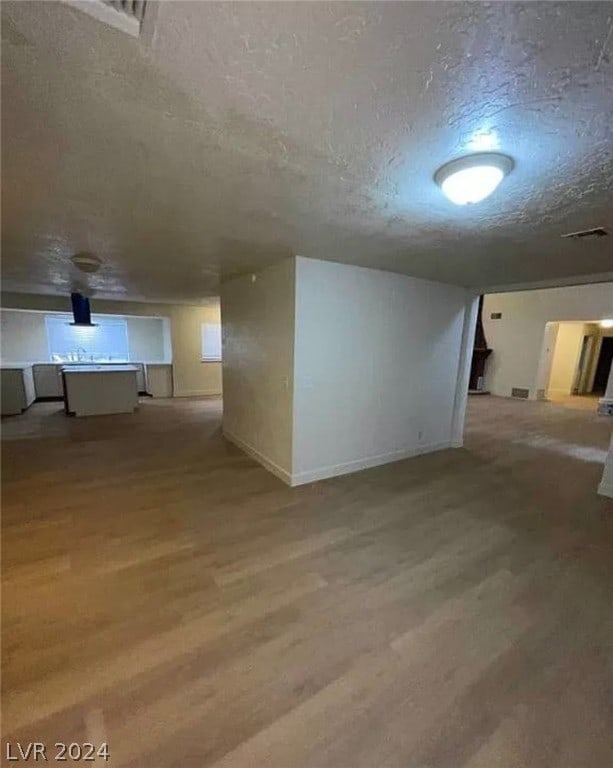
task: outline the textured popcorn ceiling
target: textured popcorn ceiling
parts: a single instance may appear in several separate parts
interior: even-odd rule
[[[131,38],[64,4],[52,2],[2,2],[2,96],[3,288],[66,293],[79,279],[68,258],[77,251],[92,250],[105,263],[100,273],[86,279],[95,295],[192,301],[216,293],[219,279],[294,254],[370,266],[471,286],[523,283],[613,271],[613,237],[580,242],[559,239],[560,233],[602,225],[613,231],[613,4],[605,2],[448,3],[440,2],[309,3],[151,2],[142,38]],[[489,200],[468,209],[451,205],[432,182],[433,172],[444,162],[473,150],[501,149],[515,158],[516,169]]]

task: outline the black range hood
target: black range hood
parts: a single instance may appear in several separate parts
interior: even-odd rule
[[[72,326],[89,327],[93,327],[97,324],[91,323],[91,315],[89,302],[89,298],[78,292],[73,292],[71,295],[73,318]]]

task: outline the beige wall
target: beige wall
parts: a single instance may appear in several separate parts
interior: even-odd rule
[[[156,362],[171,361],[171,349],[165,350],[164,337],[164,318],[126,317],[130,357],[133,361]]]
[[[547,322],[574,321],[587,321],[613,317],[613,283],[609,283],[486,295],[484,299],[483,322],[488,345],[493,351],[487,363],[485,386],[495,395],[510,396],[512,387],[529,389],[531,399],[535,399],[539,388],[543,389],[543,371],[538,366],[544,350],[545,330]],[[502,312],[502,319],[492,321],[490,314]]]
[[[112,314],[128,316],[166,317],[169,321],[172,352],[174,395],[179,396],[201,395],[221,393],[221,363],[201,363],[201,325],[206,322],[220,322],[219,302],[215,301],[205,306],[155,304],[140,302],[98,300],[94,298],[91,303],[93,314]],[[2,308],[10,308],[55,311],[70,311],[70,302],[68,297],[29,294],[3,293],[2,298]],[[45,347],[43,360],[48,355]],[[8,360],[8,355],[3,352],[3,357]]]
[[[224,411],[223,416],[223,431],[228,438],[253,455],[272,471],[290,483],[292,463],[292,407],[294,328],[294,286],[295,260],[291,258],[265,269],[252,276],[248,275],[223,283],[221,291]]]
[[[551,369],[547,392],[553,395],[567,395],[571,394],[579,360],[584,334],[585,323],[559,323],[556,341],[552,359]]]

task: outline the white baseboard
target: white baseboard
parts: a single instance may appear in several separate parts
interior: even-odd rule
[[[436,451],[452,447],[451,441],[445,441],[440,443],[425,445],[414,448],[405,449],[339,464],[326,466],[301,472],[291,475],[291,485],[295,486],[355,472],[381,465],[398,461]]]
[[[224,438],[238,447],[256,461],[261,464],[272,473],[288,485],[294,485],[291,473],[281,467],[251,445],[232,433],[224,429],[223,434]]]
[[[217,390],[179,390],[174,392],[173,397],[177,398],[186,397],[213,396],[217,396],[221,397],[222,393]]]
[[[598,487],[598,494],[604,496],[608,497],[613,498],[613,485],[607,483],[601,482]]]

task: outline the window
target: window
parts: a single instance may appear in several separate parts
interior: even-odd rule
[[[221,338],[221,323],[203,323],[201,331],[202,335],[201,339],[202,351],[202,361],[212,362],[210,361],[220,362],[222,349]]]
[[[91,327],[75,326],[71,325],[73,317],[69,314],[55,314],[45,316],[49,355],[49,359],[54,362],[82,361],[87,362],[126,362],[130,359],[128,342],[127,323],[124,318],[99,316],[92,316],[92,322],[97,324]]]

